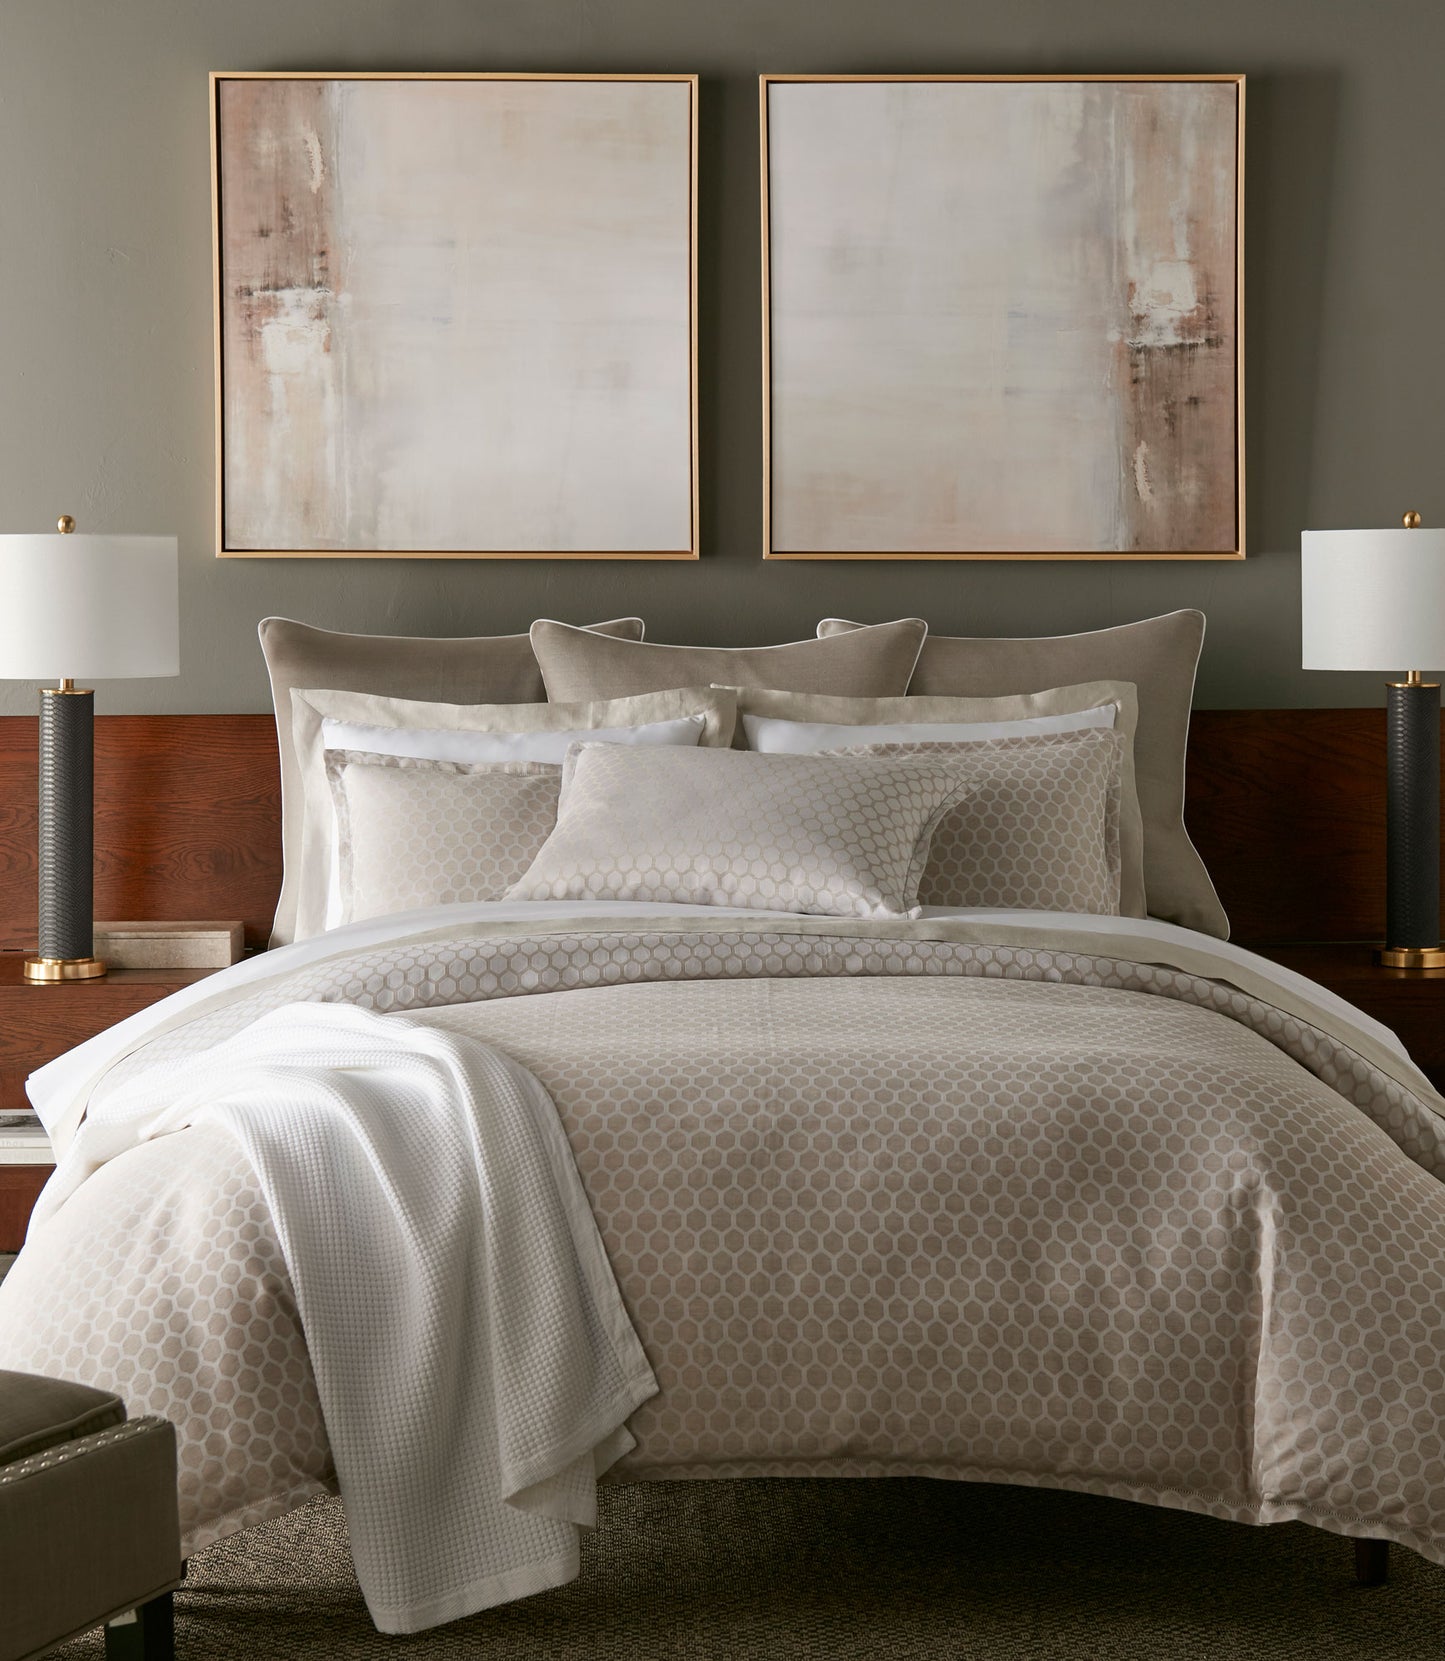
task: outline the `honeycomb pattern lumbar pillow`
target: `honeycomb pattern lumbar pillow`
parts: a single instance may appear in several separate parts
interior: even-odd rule
[[[564,771],[557,827],[507,898],[672,902],[855,917],[917,916],[919,884],[934,828],[945,811],[976,787],[950,759],[773,755],[725,750],[644,750],[583,743],[570,750]]]

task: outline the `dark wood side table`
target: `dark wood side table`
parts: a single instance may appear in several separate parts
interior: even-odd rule
[[[1410,971],[1389,969],[1374,963],[1369,944],[1351,943],[1256,945],[1253,951],[1317,981],[1393,1030],[1400,1038],[1414,1061],[1438,1089],[1445,1090],[1445,971]]]
[[[30,1073],[75,1045],[214,971],[199,969],[116,970],[98,980],[35,984],[24,980],[20,953],[0,953],[0,1112],[15,1112],[28,1106],[23,1083]],[[47,1165],[0,1165],[0,1254],[19,1250],[36,1196],[53,1168]]]

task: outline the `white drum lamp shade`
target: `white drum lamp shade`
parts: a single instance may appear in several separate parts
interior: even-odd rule
[[[1445,668],[1445,530],[1432,528],[1308,531],[1302,535],[1302,662],[1305,669],[1370,671],[1382,673]]]
[[[37,534],[0,535],[0,677],[20,680],[91,679],[169,676],[179,674],[177,566],[177,541],[174,537]]]

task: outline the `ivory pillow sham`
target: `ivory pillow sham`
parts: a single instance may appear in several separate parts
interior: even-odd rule
[[[562,768],[546,762],[507,761],[473,764],[351,750],[327,750],[327,769],[336,817],[341,923],[425,906],[497,900],[525,873],[555,825]]]
[[[749,737],[776,750],[834,750],[884,742],[909,742],[933,748],[959,741],[1097,729],[1117,731],[1122,739],[1118,755],[1117,826],[1120,885],[1115,910],[1126,917],[1146,915],[1143,829],[1133,770],[1132,745],[1138,714],[1134,687],[1128,683],[1110,680],[1056,687],[1035,693],[993,699],[932,696],[869,699],[811,696],[746,689],[737,691],[740,724]],[[930,904],[985,904],[1009,902],[930,900]]]
[[[321,687],[408,699],[496,704],[544,702],[547,694],[527,634],[440,638],[357,634],[323,629],[286,618],[268,617],[259,624],[258,632],[272,691],[280,761],[284,879],[271,939],[274,946],[294,937],[305,806],[300,763],[293,740],[292,689]],[[644,630],[641,619],[627,617],[591,626],[600,632],[640,641]]]
[[[293,939],[304,939],[341,922],[342,904],[336,813],[327,773],[327,748],[475,765],[500,761],[544,762],[559,768],[571,744],[589,735],[623,746],[728,746],[735,723],[735,697],[730,691],[696,687],[634,698],[579,704],[458,705],[392,698],[330,689],[292,689],[292,736],[298,760],[302,808],[298,859],[285,861],[283,895],[294,907]]]
[[[837,755],[920,756],[947,759],[974,788],[945,812],[936,827],[918,893],[919,903],[929,906],[1017,909],[1119,915],[1121,884],[1119,808],[1124,735],[1096,728],[1054,735],[1036,734],[955,742],[886,742],[828,752]]]
[[[1205,629],[1204,613],[1189,609],[1111,628],[1060,637],[1007,638],[928,636],[908,691],[923,696],[992,696],[1032,692],[1068,681],[1106,679],[1133,682],[1138,692],[1138,716],[1132,762],[1142,819],[1146,913],[1221,938],[1228,938],[1229,923],[1203,862],[1189,838],[1183,819],[1187,742],[1193,693]],[[829,617],[816,630],[822,639],[839,638],[864,626]]]
[[[933,832],[943,813],[971,788],[954,766],[930,758],[820,757],[674,749],[641,750],[582,743],[567,758],[556,828],[507,898],[519,900],[611,899],[712,905],[864,918],[918,916],[918,889]]]
[[[914,618],[864,628],[832,640],[811,639],[764,647],[725,648],[681,646],[607,638],[598,633],[546,619],[532,625],[531,640],[550,699],[561,701],[618,697],[710,683],[734,686],[786,688],[801,692],[883,696],[905,693],[927,633],[927,624]]]

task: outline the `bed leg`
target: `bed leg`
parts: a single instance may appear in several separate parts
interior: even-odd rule
[[[1355,1572],[1357,1583],[1363,1587],[1373,1587],[1387,1584],[1389,1577],[1389,1541],[1373,1539],[1355,1539],[1354,1544]]]
[[[175,1661],[173,1595],[167,1592],[138,1607],[128,1615],[107,1624],[105,1631],[105,1652],[107,1661]]]

